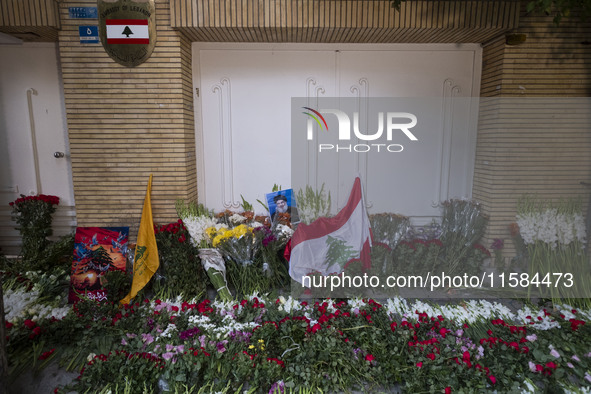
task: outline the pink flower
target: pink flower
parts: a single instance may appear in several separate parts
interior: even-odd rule
[[[419,362],[415,364],[417,365],[416,366],[419,368],[421,368],[423,364],[423,362]]]
[[[496,379],[495,377],[491,375],[492,376],[489,376],[490,381],[491,379],[492,384],[496,384]]]
[[[537,340],[537,336],[535,334],[531,334],[533,335],[526,336],[525,339],[530,342],[533,342]]]
[[[533,373],[537,372],[536,364],[531,361],[529,361],[528,364],[530,371],[535,372]]]
[[[550,353],[553,357],[558,358],[560,357],[560,355],[556,349],[552,349]]]

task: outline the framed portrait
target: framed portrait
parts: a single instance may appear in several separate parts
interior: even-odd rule
[[[297,209],[296,201],[293,189],[287,189],[266,194],[266,198],[272,223],[279,222],[285,224],[284,222],[294,224],[300,221]]]

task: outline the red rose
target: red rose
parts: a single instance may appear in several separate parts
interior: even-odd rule
[[[491,375],[492,376],[489,376],[490,381],[491,379],[492,384],[496,384],[496,379],[495,377]]]
[[[24,322],[24,324],[27,328],[32,329],[36,326],[36,323],[29,319],[26,319]]]
[[[376,358],[371,354],[369,354],[365,356],[365,360],[370,362],[374,360]]]
[[[445,388],[445,394],[451,394],[452,390],[451,391],[451,386],[450,388],[449,386]]]

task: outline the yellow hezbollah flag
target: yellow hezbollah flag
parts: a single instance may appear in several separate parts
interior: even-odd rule
[[[137,240],[134,259],[133,277],[131,291],[125,298],[120,301],[121,304],[128,304],[149,281],[159,266],[159,261],[158,252],[154,230],[150,197],[152,180],[152,173],[150,176],[146,193]]]

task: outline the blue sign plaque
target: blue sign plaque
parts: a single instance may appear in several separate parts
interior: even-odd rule
[[[69,19],[98,19],[98,14],[97,7],[69,7]]]
[[[86,44],[95,43],[99,43],[99,41],[98,26],[79,26],[79,29],[80,43]]]

